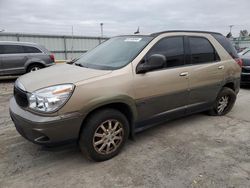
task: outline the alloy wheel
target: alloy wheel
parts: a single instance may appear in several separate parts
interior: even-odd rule
[[[219,99],[217,109],[218,113],[220,113],[220,114],[225,110],[229,103],[229,96],[224,96]]]
[[[109,154],[117,150],[122,142],[123,141],[124,133],[123,125],[117,120],[113,119],[110,119],[100,124],[97,128],[94,134],[93,139],[93,144],[95,151],[101,154]]]
[[[30,70],[30,72],[32,72],[36,71],[40,69],[40,67],[32,67]]]

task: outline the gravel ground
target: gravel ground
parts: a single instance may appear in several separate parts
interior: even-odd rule
[[[210,188],[215,187],[221,188],[226,187],[250,187],[250,89],[241,89],[235,106],[232,111],[227,116],[221,117],[212,117],[202,114],[198,114],[166,123],[165,125],[160,125],[138,134],[135,141],[129,141],[120,155],[111,160],[99,163],[90,162],[84,158],[75,144],[71,144],[54,148],[48,148],[32,144],[20,136],[15,129],[8,113],[8,102],[12,95],[13,81],[0,81],[0,187],[23,187],[27,188],[32,187],[115,187],[175,187],[179,188],[184,187],[206,187]]]

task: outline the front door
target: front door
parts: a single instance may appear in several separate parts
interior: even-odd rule
[[[2,57],[3,51],[3,47],[4,46],[0,45],[0,76],[4,75],[4,71],[2,65]]]
[[[142,74],[135,74],[134,79],[134,85],[137,104],[138,114],[138,121],[142,122],[156,118],[156,119],[164,115],[169,116],[175,113],[185,113],[185,105],[187,105],[188,99],[188,69],[190,68],[185,66],[185,56],[184,43],[183,36],[173,36],[164,38],[157,42],[149,51],[140,63],[147,61],[148,57],[154,54],[161,54],[165,56],[167,60],[166,62],[166,66],[160,70],[156,70]]]

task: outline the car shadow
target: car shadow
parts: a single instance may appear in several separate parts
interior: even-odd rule
[[[243,89],[248,89],[249,90],[250,89],[250,85],[241,85],[240,88]]]
[[[10,83],[15,81],[19,76],[0,76],[0,83]]]
[[[40,169],[38,168],[45,166],[50,166],[53,164],[59,165],[70,164],[74,166],[83,165],[87,166],[95,163],[96,162],[87,159],[87,157],[82,154],[76,141],[67,144],[54,146],[51,147],[35,145],[36,144],[31,143],[15,133],[14,138],[7,146],[8,154],[7,164],[10,175],[15,175],[21,173],[23,173],[27,170],[34,168]],[[134,140],[129,139],[125,145],[123,152],[111,161],[115,162],[126,159],[126,152],[130,153],[135,150],[139,145],[143,144],[147,140],[151,143],[151,138],[160,133],[158,132],[166,132],[171,129],[175,127],[179,127],[188,126],[188,122],[192,119],[192,121],[200,121],[204,116],[200,114],[189,116],[174,120],[159,124],[155,126],[136,134]],[[22,169],[16,171],[16,169],[22,164]]]
[[[62,159],[66,161],[74,159],[76,162],[85,163],[93,163],[93,161],[88,160],[81,152],[78,145],[77,141],[76,141],[65,144],[53,146],[39,146],[31,144],[33,143],[28,143],[34,146],[31,147],[40,153],[41,157],[37,154],[35,155],[39,158],[43,158],[43,156],[46,157],[45,163],[49,163],[50,161],[54,161],[55,159],[60,160]],[[188,124],[182,122],[189,122],[190,120],[195,121],[200,121],[205,115],[201,113],[200,114],[196,114],[189,116],[183,117],[181,118],[160,123],[152,127],[135,134],[135,138],[133,139],[128,139],[124,149],[127,151],[132,147],[138,143],[143,142],[153,135],[163,131],[163,132],[171,129],[175,127],[179,127],[188,126]]]

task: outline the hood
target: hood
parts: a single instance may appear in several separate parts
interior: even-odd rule
[[[62,64],[60,65],[56,65],[46,68],[33,72],[24,75],[18,78],[18,79],[24,87],[26,91],[32,92],[38,89],[50,86],[67,83],[73,83],[73,84],[77,82],[90,79],[95,77],[102,76],[106,74],[113,72],[111,71],[103,70],[99,70],[81,67],[73,65],[66,64]]]

